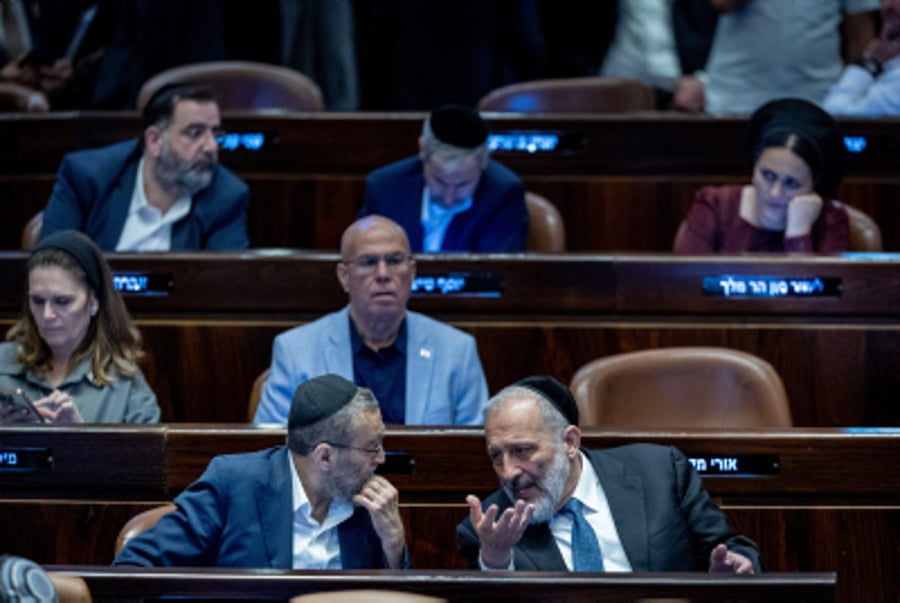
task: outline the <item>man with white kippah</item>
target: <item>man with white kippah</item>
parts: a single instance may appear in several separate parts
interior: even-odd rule
[[[337,375],[328,374],[303,382],[294,393],[288,424],[287,444],[262,451],[215,457],[202,476],[175,499],[176,509],[160,518],[156,525],[129,541],[113,565],[270,568],[281,569],[396,569],[410,567],[404,528],[400,517],[398,491],[384,478],[374,473],[385,460],[383,445],[384,427],[377,401],[371,392]]]
[[[528,233],[528,218],[522,182],[514,173],[489,157],[487,125],[475,110],[462,105],[444,105],[433,111],[425,120],[419,143],[419,154],[375,170],[367,176],[364,203],[358,215],[379,214],[392,219],[406,231],[413,252],[512,252],[525,250]]]
[[[603,450],[582,449],[577,405],[568,388],[549,376],[532,376],[519,381],[496,394],[485,409],[485,433],[488,455],[503,487],[483,502],[473,495],[467,496],[470,514],[457,528],[459,549],[472,566],[487,570],[569,571],[703,571],[748,574],[761,570],[756,543],[733,532],[721,510],[712,502],[688,459],[675,448],[644,444],[636,444]]]

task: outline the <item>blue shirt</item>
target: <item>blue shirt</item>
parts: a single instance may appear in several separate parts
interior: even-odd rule
[[[350,322],[351,347],[353,352],[354,380],[357,385],[371,389],[379,402],[384,424],[405,424],[405,410],[407,334],[405,317],[401,324],[397,336],[392,344],[375,351],[366,346],[351,317]]]

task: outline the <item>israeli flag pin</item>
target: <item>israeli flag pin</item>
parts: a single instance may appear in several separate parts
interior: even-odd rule
[[[431,357],[431,351],[428,349],[424,348],[420,348],[420,356],[423,358],[430,359]]]

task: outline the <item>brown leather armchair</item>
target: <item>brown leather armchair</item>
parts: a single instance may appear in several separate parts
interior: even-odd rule
[[[769,363],[752,354],[727,348],[709,347],[671,347],[618,354],[591,361],[578,370],[571,383],[571,390],[577,402],[583,427],[639,428],[784,428],[793,426],[787,397],[781,378]]]
[[[92,596],[88,587],[84,579],[78,576],[49,571],[47,573],[54,585],[59,603],[92,603]]]
[[[0,112],[45,112],[50,110],[49,102],[43,92],[17,84],[8,82],[0,82]]]
[[[162,516],[176,509],[176,505],[172,503],[167,503],[147,510],[136,515],[129,519],[121,529],[116,539],[114,556],[118,556],[129,540],[140,534],[144,531],[154,526]]]
[[[224,111],[242,110],[314,112],[324,110],[324,104],[321,92],[317,84],[304,74],[286,67],[246,61],[218,61],[183,65],[161,72],[144,83],[138,95],[137,106],[139,112],[158,89],[165,85],[175,83],[188,83],[208,86],[215,94],[220,109]]]
[[[269,374],[269,368],[267,368],[255,379],[251,390],[248,407],[248,422],[252,423],[258,406],[260,401],[265,382]]]
[[[565,229],[561,214],[554,204],[544,197],[531,191],[526,191],[525,198],[529,221],[528,241],[526,247],[528,251],[551,252],[562,252],[566,251]]]
[[[479,111],[537,113],[616,113],[655,110],[655,100],[653,88],[634,79],[604,77],[600,76],[526,81],[509,85],[493,90],[480,100],[477,107]]]

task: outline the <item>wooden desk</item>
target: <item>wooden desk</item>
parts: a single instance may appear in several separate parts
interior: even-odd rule
[[[745,458],[749,455],[776,455],[778,471],[770,475],[704,476],[704,485],[726,511],[735,529],[757,541],[768,572],[839,572],[838,600],[897,600],[900,590],[896,568],[900,562],[900,474],[894,469],[900,450],[900,431],[800,430],[785,431],[715,432],[585,432],[584,445],[592,449],[638,442],[653,442],[677,447],[693,458]],[[0,474],[0,515],[0,548],[47,563],[108,565],[119,528],[135,513],[170,500],[200,474],[215,454],[258,450],[284,441],[284,430],[218,425],[162,425],[154,427],[0,427],[0,449],[33,445],[52,448],[55,461],[54,474],[36,476]],[[386,450],[411,454],[415,461],[412,472],[387,475],[401,493],[401,507],[414,566],[419,569],[463,569],[466,563],[455,553],[455,525],[466,515],[465,494],[484,496],[497,488],[497,480],[486,457],[482,432],[477,429],[437,429],[390,428],[385,439]],[[128,438],[140,443],[129,449]],[[80,480],[85,485],[79,490],[73,485]]]
[[[900,389],[900,263],[893,255],[870,261],[794,256],[685,258],[662,255],[487,255],[483,256],[422,256],[416,261],[419,276],[488,275],[499,283],[499,296],[421,295],[412,298],[410,307],[465,330],[475,336],[491,392],[530,374],[550,374],[567,383],[579,367],[595,358],[624,351],[680,345],[715,345],[748,351],[770,361],[785,382],[795,425],[817,427],[864,426],[900,426],[900,410],[894,396]],[[164,421],[244,422],[252,382],[269,364],[273,338],[281,332],[342,307],[347,301],[334,276],[335,254],[250,252],[243,254],[110,255],[111,264],[118,273],[162,275],[173,284],[167,296],[127,296],[127,303],[142,332],[148,354],[143,370],[161,402]],[[841,297],[740,299],[704,295],[703,278],[722,275],[841,279]],[[0,326],[9,325],[21,312],[25,254],[0,252]]]
[[[641,115],[545,116],[488,115],[493,133],[509,135],[543,133],[561,136],[560,145],[551,153],[497,151],[495,157],[520,174],[527,188],[547,196],[561,209],[571,251],[667,251],[697,189],[705,184],[746,183],[750,172],[741,147],[744,119],[650,113]],[[252,246],[337,250],[341,231],[353,220],[363,195],[364,176],[371,170],[415,153],[424,113],[333,113],[264,116],[235,113],[224,116],[224,125],[231,133],[261,133],[269,142],[259,150],[221,151],[221,161],[244,179],[251,188],[248,228]],[[62,156],[73,150],[96,147],[134,137],[140,132],[137,114],[84,112],[35,115],[0,115],[4,144],[0,151],[0,199],[7,219],[0,223],[0,242],[8,248],[17,247],[22,225],[47,203]],[[862,152],[851,156],[850,171],[837,197],[873,215],[882,228],[886,249],[900,251],[900,178],[898,174],[900,119],[842,119],[844,133],[866,143]]]
[[[404,591],[444,598],[453,603],[505,603],[510,601],[550,603],[592,603],[599,600],[632,601],[666,598],[695,601],[792,601],[823,602],[835,600],[835,575],[829,573],[771,574],[749,577],[721,577],[705,574],[604,574],[582,575],[534,572],[486,574],[474,572],[393,571],[371,572],[352,570],[337,572],[316,571],[296,572],[280,572],[253,570],[137,570],[124,568],[48,567],[49,570],[84,577],[96,602],[152,601],[164,597],[175,597],[182,600],[288,601],[292,596],[325,591],[379,589]]]

